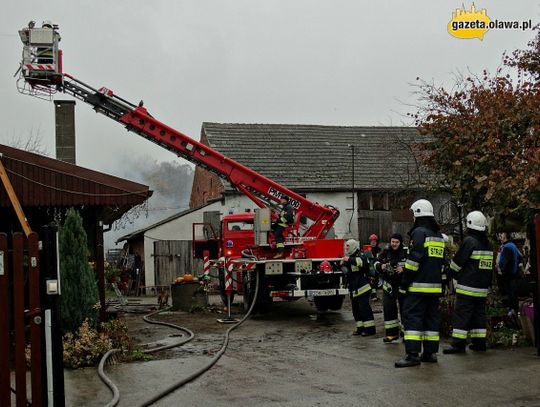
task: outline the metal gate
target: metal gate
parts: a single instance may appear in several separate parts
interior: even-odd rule
[[[38,234],[30,233],[27,240],[23,233],[15,233],[9,237],[6,233],[0,233],[0,406],[10,406],[14,396],[16,407],[26,407],[28,403],[28,392],[30,395],[31,405],[35,407],[43,405],[41,342],[42,326],[42,313],[40,307],[40,291]]]

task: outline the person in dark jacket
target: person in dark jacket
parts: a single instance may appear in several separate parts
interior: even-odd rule
[[[401,278],[406,259],[406,251],[403,245],[403,237],[396,233],[391,236],[389,246],[382,251],[375,263],[375,269],[383,279],[383,304],[385,335],[383,339],[383,343],[391,343],[399,338],[400,322],[397,309],[401,310],[401,298],[398,298],[398,292],[401,281]]]
[[[370,272],[369,263],[365,255],[361,252],[358,241],[350,238],[345,244],[345,255],[341,262],[342,267],[347,277],[353,315],[356,322],[356,329],[352,335],[370,336],[376,333],[374,317],[370,303],[370,296],[371,288],[368,277]]]
[[[381,252],[381,249],[379,245],[379,238],[376,234],[372,233],[369,237],[369,251],[365,252],[369,262],[372,271],[369,279],[371,287],[371,301],[378,301],[377,290],[379,287],[380,277],[375,269],[374,264]]]
[[[493,250],[486,233],[487,221],[484,215],[479,211],[473,211],[466,216],[468,232],[467,236],[454,256],[450,264],[450,276],[458,282],[455,287],[456,295],[456,300],[452,323],[453,327],[451,345],[443,350],[443,354],[452,354],[465,352],[466,342],[469,335],[471,340],[470,350],[486,351],[486,314],[485,305],[489,287],[491,286],[493,266]]]
[[[419,365],[421,362],[436,363],[439,344],[439,331],[440,319],[438,311],[439,298],[442,294],[442,284],[441,271],[443,266],[445,245],[443,238],[433,214],[433,208],[430,202],[424,199],[420,199],[412,204],[411,208],[415,218],[414,226],[409,233],[411,240],[411,249],[406,261],[399,292],[404,296],[403,300],[402,317],[404,328],[404,339],[406,356],[394,363],[396,368],[407,367]],[[423,348],[423,354],[419,355]]]
[[[507,296],[507,307],[515,314],[517,314],[518,308],[517,287],[521,278],[520,271],[520,265],[522,262],[522,256],[519,250],[515,244],[510,238],[510,234],[502,231],[500,239],[502,244],[499,257],[498,265],[501,275],[503,294]]]
[[[284,229],[286,228],[294,222],[294,210],[292,206],[289,202],[289,198],[283,194],[280,199],[281,210],[276,220],[272,225],[272,231],[273,231],[276,244],[276,248],[277,252],[274,258],[281,258],[284,256],[284,252],[285,246],[284,241],[285,241],[283,233]]]

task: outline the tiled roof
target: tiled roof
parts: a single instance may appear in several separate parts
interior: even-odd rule
[[[210,146],[225,155],[287,187],[297,191],[352,190],[353,147],[354,145],[354,187],[359,190],[379,190],[398,189],[419,186],[417,180],[419,176],[417,162],[411,151],[412,145],[428,140],[412,127],[371,127],[357,126],[351,127],[335,126],[271,124],[225,124],[204,122],[202,128],[202,134],[206,136]]]

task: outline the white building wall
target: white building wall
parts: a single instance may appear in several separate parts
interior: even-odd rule
[[[192,223],[199,223],[203,221],[203,213],[209,211],[223,211],[223,207],[220,202],[216,202],[197,210],[189,213],[181,217],[174,219],[169,222],[159,225],[154,228],[147,230],[144,235],[145,273],[145,282],[147,286],[155,285],[154,249],[154,242],[160,240],[192,240]]]
[[[306,198],[312,201],[324,205],[330,205],[335,207],[340,211],[340,215],[334,225],[335,238],[353,238],[358,239],[358,227],[357,206],[356,197],[355,195],[354,210],[353,212],[353,196],[351,192],[340,192],[324,193],[308,193]]]

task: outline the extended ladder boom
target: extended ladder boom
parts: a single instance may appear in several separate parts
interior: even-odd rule
[[[274,206],[281,196],[285,195],[289,196],[291,205],[313,222],[302,236],[309,238],[324,238],[339,215],[339,211],[334,207],[321,205],[310,201],[300,195],[227,157],[215,150],[168,126],[154,118],[141,103],[135,105],[117,96],[107,88],[96,89],[68,74],[61,72],[61,51],[57,49],[57,44],[52,47],[55,52],[52,70],[49,64],[47,69],[39,69],[39,66],[24,59],[24,55],[32,55],[31,48],[38,45],[23,41],[25,47],[21,69],[21,78],[24,82],[24,93],[53,93],[57,90],[73,96],[93,106],[95,111],[103,114],[124,125],[128,130],[136,133],[189,161],[225,179],[234,187],[254,201],[260,207]],[[25,30],[31,34],[33,29],[29,28]]]

